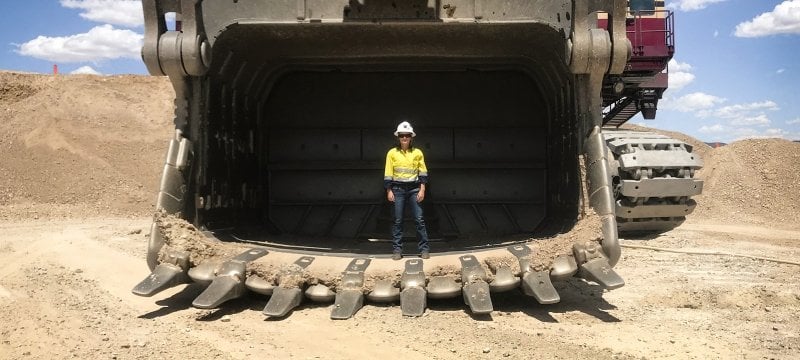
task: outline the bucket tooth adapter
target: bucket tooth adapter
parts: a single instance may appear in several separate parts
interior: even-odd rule
[[[609,290],[615,289],[624,286],[624,281],[613,269],[606,255],[592,242],[587,242],[583,244],[575,244],[575,254],[577,261],[581,264],[577,275],[589,281],[594,282]]]
[[[486,277],[486,272],[474,256],[470,255],[464,255],[459,258],[462,268],[463,297],[465,302],[469,307],[473,314],[480,315],[489,314],[493,311],[493,307],[490,295],[490,285],[485,281]]]
[[[532,269],[530,262],[531,249],[525,245],[512,245],[506,249],[513,254],[518,260],[521,273],[522,283],[522,290],[524,294],[533,297],[541,304],[551,304],[560,302],[560,297],[553,285],[550,278],[550,273],[547,271],[536,271]]]
[[[416,317],[422,316],[425,312],[427,301],[427,291],[425,287],[426,279],[423,267],[423,261],[418,259],[406,260],[401,280],[400,305],[403,316]]]
[[[150,275],[134,287],[132,291],[134,294],[147,297],[152,296],[166,289],[179,285],[191,282],[187,273],[189,266],[189,252],[168,251],[166,255],[166,259],[155,267]]]
[[[247,263],[266,255],[268,250],[255,248],[244,252],[236,256],[232,259],[221,264],[211,282],[208,286],[192,303],[194,307],[202,309],[210,309],[215,308],[227,301],[241,297],[246,294],[246,267]]]
[[[342,282],[341,289],[337,291],[332,311],[330,317],[335,320],[349,319],[363,306],[364,296],[363,290],[364,280],[364,272],[369,265],[371,260],[363,258],[356,258],[351,261],[347,268],[342,274]]]
[[[560,302],[556,282],[579,278],[613,290],[625,283],[613,269],[621,257],[618,232],[663,231],[678,225],[696,205],[690,197],[700,193],[703,183],[693,177],[702,164],[686,143],[616,128],[638,113],[651,119],[667,83],[664,68],[674,52],[673,14],[652,0],[636,1],[541,0],[422,2],[358,1],[297,2],[261,1],[142,0],[145,28],[142,57],[151,75],[168,76],[175,91],[174,133],[169,142],[145,259],[152,273],[132,290],[136,295],[151,296],[172,286],[194,282],[206,288],[192,303],[199,308],[223,307],[225,301],[248,295],[269,299],[262,313],[269,317],[284,318],[306,300],[331,306],[331,319],[349,319],[366,303],[399,303],[402,316],[423,316],[430,299],[462,298],[472,314],[490,314],[494,309],[491,294],[519,289],[542,305]],[[381,184],[386,152],[397,144],[392,132],[402,120],[414,124],[413,146],[423,150],[430,177],[422,206],[431,244],[431,259],[390,260],[392,211]],[[415,234],[413,222],[403,223],[404,234]]]

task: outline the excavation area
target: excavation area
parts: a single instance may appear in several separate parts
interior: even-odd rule
[[[196,358],[241,359],[263,357],[344,359],[389,356],[411,359],[570,358],[636,359],[677,358],[793,358],[800,347],[800,282],[796,276],[800,251],[800,174],[797,143],[776,139],[743,140],[714,149],[680,134],[666,134],[691,143],[706,163],[698,176],[705,181],[695,212],[678,228],[662,235],[636,239],[622,237],[622,258],[614,269],[627,281],[624,287],[610,291],[578,278],[554,282],[562,302],[544,306],[515,290],[491,295],[495,310],[489,315],[473,316],[461,298],[431,299],[422,317],[403,317],[397,304],[368,303],[349,320],[331,321],[332,303],[304,303],[285,318],[269,320],[261,313],[269,298],[255,293],[210,310],[193,308],[190,303],[205,289],[198,285],[180,285],[149,299],[130,294],[131,288],[150,273],[146,263],[146,249],[167,141],[173,133],[171,118],[174,94],[166,78],[143,77],[47,76],[0,72],[0,174],[0,280],[0,358],[54,358],[163,359]],[[684,251],[692,254],[624,247],[630,245]]]

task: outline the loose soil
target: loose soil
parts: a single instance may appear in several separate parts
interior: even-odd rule
[[[330,321],[331,304],[305,303],[284,319],[266,320],[261,311],[269,298],[257,294],[231,301],[215,311],[191,308],[191,302],[203,289],[197,285],[180,286],[146,299],[132,295],[130,289],[150,273],[145,263],[146,243],[167,142],[172,135],[171,119],[173,92],[167,78],[131,76],[51,76],[0,72],[0,191],[0,358],[67,358],[152,359],[205,358],[236,359],[263,358],[342,359],[379,357],[412,359],[647,358],[765,358],[794,359],[800,347],[800,282],[798,266],[729,255],[693,255],[626,248],[615,270],[627,281],[624,287],[609,292],[578,278],[554,283],[563,301],[545,307],[515,291],[492,295],[495,311],[489,316],[471,316],[461,299],[429,301],[424,317],[403,318],[397,305],[366,304],[350,321]],[[662,248],[729,253],[797,261],[800,250],[800,144],[779,140],[745,140],[714,149],[681,134],[706,161],[698,176],[706,182],[696,210],[682,226],[664,234],[643,239],[621,239],[623,245],[644,245]],[[503,256],[486,258],[487,271],[516,264]],[[453,275],[452,265],[443,263],[430,270]],[[391,274],[376,274],[370,281],[398,279]],[[273,270],[276,279],[286,275],[289,265]],[[228,256],[210,252],[208,258]]]

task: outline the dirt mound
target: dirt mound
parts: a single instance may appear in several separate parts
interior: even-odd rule
[[[26,84],[20,83],[7,83],[3,82],[5,83],[0,83],[0,102],[15,102],[31,96],[37,92],[38,90],[32,86]]]
[[[58,216],[106,214],[121,215],[145,215],[152,212],[168,140],[171,134],[174,93],[167,78],[143,76],[121,76],[105,77],[86,75],[57,76],[0,72],[0,148],[3,152],[0,164],[0,218],[35,218],[41,213]]]
[[[693,151],[701,156],[705,165],[695,176],[705,182],[702,195],[694,197],[698,204],[695,212],[688,217],[689,221],[709,221],[736,224],[740,223],[766,225],[790,229],[800,228],[800,143],[779,139],[751,139],[738,141],[718,148],[712,148],[701,141],[684,134],[633,125],[625,125],[626,130],[649,131],[676,138],[693,146]]]
[[[688,218],[708,219],[725,223],[742,223],[772,225],[784,228],[800,228],[800,143],[779,139],[749,139],[739,141],[711,150],[704,159],[705,165],[698,176],[705,181],[703,194],[697,197],[698,206],[694,214]]]

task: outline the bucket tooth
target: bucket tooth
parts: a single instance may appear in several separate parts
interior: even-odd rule
[[[283,317],[302,302],[303,296],[302,283],[298,283],[296,279],[302,277],[305,268],[313,262],[314,258],[309,256],[304,256],[294,262],[295,266],[281,276],[279,282],[281,286],[274,288],[270,299],[263,310],[264,314],[271,317]]]
[[[563,256],[563,255],[555,258],[551,267],[550,275],[552,279],[557,280],[565,280],[570,278],[574,276],[578,271],[578,267],[574,257],[572,256]]]
[[[434,276],[430,278],[427,287],[428,297],[432,299],[444,299],[457,297],[462,292],[462,286],[451,277],[447,276]]]
[[[298,287],[290,288],[276,287],[273,292],[268,302],[263,310],[264,314],[271,317],[283,317],[296,307],[299,306],[303,298],[303,291]]]
[[[493,307],[490,295],[489,285],[484,281],[479,281],[474,283],[465,285],[463,288],[463,295],[465,303],[469,306],[472,313],[480,315],[483,314],[489,314],[493,311]]]
[[[364,273],[370,263],[370,259],[362,258],[358,258],[352,260],[343,274],[342,279],[342,289],[336,293],[334,305],[331,314],[331,319],[347,319],[353,316],[363,305],[364,293],[363,295]]]
[[[522,284],[522,290],[526,295],[534,297],[536,301],[542,304],[552,304],[560,302],[560,297],[556,290],[553,286],[550,278],[550,274],[546,271],[539,271],[537,272],[528,272],[523,275]]]
[[[405,289],[400,293],[401,310],[403,316],[418,317],[423,315],[427,306],[427,302],[426,299],[427,293],[425,289],[417,286],[413,286]]]
[[[335,320],[342,320],[351,318],[363,305],[364,296],[362,290],[343,290],[336,293],[334,305],[330,317]]]
[[[190,280],[187,274],[189,253],[181,252],[170,252],[167,256],[166,261],[156,266],[149,275],[132,289],[132,293],[136,295],[148,297],[156,294],[168,288],[182,284],[189,283]]]
[[[476,258],[471,255],[464,255],[459,258],[462,268],[462,272],[463,294],[464,301],[470,307],[472,314],[490,314],[493,310],[493,306],[491,301],[489,284],[485,281],[486,275],[485,271]]]
[[[367,295],[367,299],[376,302],[383,303],[396,302],[400,297],[400,290],[394,286],[392,280],[380,280],[375,283],[373,290]]]
[[[175,264],[162,263],[155,268],[150,275],[133,288],[132,293],[136,295],[147,297],[154,295],[168,288],[189,282],[189,279],[185,271]]]
[[[550,275],[547,271],[533,271],[530,262],[530,255],[532,251],[528,246],[519,244],[508,247],[507,250],[518,258],[522,275],[522,290],[524,294],[534,297],[536,301],[542,304],[551,304],[560,302],[560,297],[551,282]],[[559,257],[554,261],[553,268],[553,272],[569,273],[569,259],[574,264],[575,262],[573,258]],[[570,277],[576,270],[569,274]]]
[[[336,293],[332,291],[329,287],[321,284],[317,284],[307,288],[305,292],[305,297],[315,302],[330,302],[335,300]]]
[[[215,308],[226,301],[240,297],[244,294],[246,290],[243,279],[245,268],[245,263],[236,261],[228,261],[221,267],[219,275],[215,277],[209,286],[193,301],[192,305],[197,308],[204,309],[210,309]]]
[[[581,264],[579,272],[580,276],[587,280],[593,281],[609,290],[619,288],[624,286],[624,281],[613,269],[608,262],[608,260],[602,257],[598,257]]]
[[[245,282],[245,286],[250,290],[256,293],[269,296],[271,295],[276,287],[273,283],[266,280],[256,275],[252,275],[247,278]]]
[[[402,315],[414,317],[422,316],[426,308],[427,292],[425,288],[425,277],[422,260],[416,259],[412,259],[405,262],[405,268],[401,278],[401,286],[400,299]]]
[[[506,266],[501,266],[503,267],[498,267],[493,280],[489,285],[490,290],[493,292],[502,292],[510,290],[518,287],[520,283],[520,278],[514,275],[510,268]]]
[[[256,259],[267,254],[267,250],[255,248],[238,255],[229,261],[222,264],[208,287],[193,301],[192,305],[197,308],[206,309],[216,308],[221,304],[229,300],[241,297],[246,293],[245,279],[246,267],[246,263]]]

